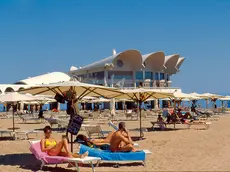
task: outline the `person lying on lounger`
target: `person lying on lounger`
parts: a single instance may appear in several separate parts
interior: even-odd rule
[[[161,130],[162,129],[166,128],[166,123],[161,115],[158,115],[157,122],[160,126]]]
[[[114,132],[111,132],[106,138],[102,139],[90,139],[85,136],[86,135],[80,134],[76,137],[76,141],[80,143],[93,148],[94,147],[98,147],[100,148],[101,146],[110,144],[110,141],[112,136]]]
[[[52,132],[51,128],[50,126],[46,126],[43,130],[45,135],[45,138],[41,140],[41,148],[42,152],[47,152],[48,155],[53,156],[61,156],[70,157],[79,158],[83,158],[87,156],[88,156],[88,152],[83,153],[85,154],[78,155],[80,154],[75,154],[71,153],[68,147],[68,142],[66,138],[64,136],[60,142],[58,142],[51,136]],[[64,151],[63,149],[64,147]]]
[[[139,151],[135,149],[131,138],[129,133],[126,129],[125,127],[125,123],[124,122],[120,122],[118,126],[119,129],[115,132],[113,134],[110,141],[110,150],[113,152],[130,152],[130,151],[134,152]]]

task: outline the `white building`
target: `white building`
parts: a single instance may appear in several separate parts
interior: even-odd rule
[[[96,62],[83,67],[79,68],[72,66],[68,74],[72,77],[76,77],[79,81],[89,83],[103,85],[113,87],[131,88],[138,87],[141,83],[143,87],[149,87],[168,91],[171,90],[175,91],[175,89],[171,87],[171,76],[179,72],[179,69],[185,59],[178,54],[168,55],[167,56],[162,52],[156,52],[143,55],[137,50],[132,49],[117,53],[113,49],[113,55]]]
[[[27,88],[34,85],[39,84],[46,84],[58,82],[63,81],[68,81],[70,80],[70,76],[64,73],[60,72],[51,72],[53,73],[49,73],[33,77],[32,77],[25,79],[19,81],[13,84],[0,84],[0,93],[10,92],[17,91],[20,89]]]

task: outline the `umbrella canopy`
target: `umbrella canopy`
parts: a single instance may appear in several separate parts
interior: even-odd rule
[[[72,89],[72,90],[76,92],[77,96],[77,100],[78,98],[79,100],[86,96],[103,97],[105,97],[112,94],[116,94],[114,95],[120,94],[120,91],[114,88],[107,87],[96,85],[83,83],[76,81],[65,81],[67,82],[63,82],[48,84],[44,84],[38,85],[25,89],[18,91],[24,93],[29,93],[35,95],[39,94],[48,95],[55,95],[58,93],[62,95],[63,95],[63,93]]]
[[[34,96],[27,95],[18,93],[19,92],[12,92],[8,93],[2,94],[0,96],[0,102],[11,102],[26,101],[33,101],[35,100]]]
[[[19,92],[25,93],[29,93],[35,95],[39,94],[48,95],[53,95],[60,94],[64,96],[66,92],[70,91],[70,93],[73,92],[71,93],[75,92],[76,93],[76,97],[74,98],[71,96],[70,97],[72,98],[70,98],[72,102],[72,106],[74,106],[77,112],[78,107],[77,102],[83,98],[83,97],[88,96],[101,97],[105,97],[112,94],[115,95],[120,94],[122,93],[118,90],[114,88],[112,88],[96,85],[89,84],[83,83],[76,81],[64,81],[66,82],[61,82],[49,84],[44,84],[33,86],[27,89],[22,90]],[[73,137],[71,134],[71,143],[73,142]],[[71,144],[71,151],[73,151],[73,145]],[[74,99],[75,101],[76,102],[74,105],[74,101],[72,101]]]
[[[52,102],[56,102],[57,101],[53,98],[50,98],[53,96],[47,95],[34,95],[27,93],[25,94],[34,98],[34,101],[26,101],[26,104],[44,104]]]
[[[142,128],[141,113],[141,107],[142,103],[151,98],[158,99],[172,97],[174,97],[173,93],[161,92],[156,92],[155,90],[151,89],[139,88],[135,88],[137,89],[127,90],[120,90],[121,93],[116,95],[112,95],[112,94],[107,97],[112,98],[127,99],[131,99],[139,103],[140,121],[140,138],[144,137],[143,136]]]
[[[174,94],[173,94],[175,98],[177,98],[181,100],[196,100],[200,99],[200,98],[192,94],[188,94],[180,92],[174,92]]]
[[[208,93],[204,93],[199,96],[200,97],[204,99],[216,99],[224,97],[223,96],[215,94]]]
[[[199,96],[203,95],[195,92],[191,93],[189,95],[197,97],[201,97]]]
[[[89,102],[95,103],[106,102],[110,102],[111,100],[112,99],[99,98],[95,99],[94,99]]]
[[[26,94],[21,94],[17,92],[9,92],[11,93],[1,94],[0,97],[0,102],[12,102],[27,101],[31,101],[35,100],[34,96],[24,95]],[[15,130],[15,125],[14,116],[14,112],[13,114],[13,133]]]
[[[110,102],[111,100],[110,99],[106,99],[101,97],[99,98],[95,97],[91,97],[87,98],[84,97],[81,101],[81,102],[88,103],[95,103],[106,102]]]
[[[230,96],[225,96],[221,98],[218,99],[222,101],[226,101],[230,100]]]
[[[116,97],[115,102],[133,102],[135,100],[129,99],[118,99],[120,98],[117,99]]]
[[[174,97],[173,93],[161,92],[156,92],[155,90],[142,88],[136,88],[138,89],[126,90],[120,90],[120,93],[118,93],[115,95],[112,94],[107,96],[108,98],[125,99],[129,99],[139,102],[137,101],[142,101],[142,102],[146,101],[146,100],[151,98],[156,99],[160,99],[165,98]]]

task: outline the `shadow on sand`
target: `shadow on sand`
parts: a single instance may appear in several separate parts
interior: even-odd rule
[[[22,153],[20,154],[14,154],[0,155],[0,165],[15,166],[19,166],[19,168],[20,168],[33,171],[38,171],[40,170],[41,162],[35,158],[32,154],[26,153]],[[44,166],[42,170],[43,171],[48,171],[61,172],[65,171],[66,172],[72,172],[77,170],[75,168],[56,167]],[[96,169],[100,170],[100,167],[116,167],[116,163],[101,163]],[[128,163],[124,164],[119,164],[119,167],[126,166],[139,166],[143,163]],[[91,171],[91,167],[89,165],[85,164],[81,164],[79,168],[84,167],[89,168]],[[67,163],[66,166],[67,167]]]

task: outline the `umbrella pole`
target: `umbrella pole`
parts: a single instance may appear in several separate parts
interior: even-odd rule
[[[14,110],[13,112],[13,139],[15,139],[15,123],[14,114]]]
[[[142,111],[141,106],[142,102],[140,100],[139,104],[139,108],[140,116],[140,140],[142,137],[142,124],[141,111]]]

